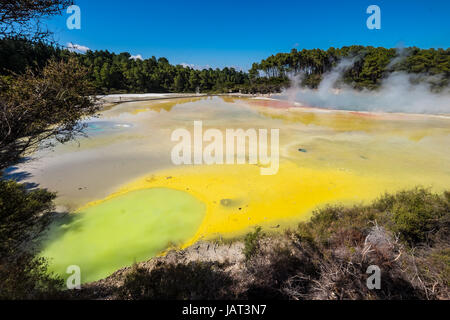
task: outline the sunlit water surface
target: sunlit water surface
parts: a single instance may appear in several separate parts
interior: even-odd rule
[[[273,231],[295,226],[297,222],[308,219],[314,209],[329,203],[366,203],[384,193],[421,185],[440,192],[450,185],[450,118],[443,116],[356,113],[293,107],[286,102],[226,97],[215,97],[126,103],[115,106],[103,112],[101,117],[89,121],[88,138],[81,138],[76,142],[38,153],[35,160],[19,168],[32,174],[28,179],[58,193],[57,205],[60,210],[73,213],[54,223],[44,240],[41,255],[50,258],[50,269],[63,276],[69,265],[81,266],[83,283],[100,279],[118,269],[150,258],[170,247],[185,247],[201,239],[239,236],[258,224]],[[179,127],[192,131],[195,120],[202,120],[204,128],[231,129],[280,129],[280,168],[277,175],[261,176],[260,165],[173,166],[170,155],[175,143],[171,141],[171,133]]]

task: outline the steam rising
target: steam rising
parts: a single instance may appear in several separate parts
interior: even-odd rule
[[[364,111],[417,113],[431,113],[435,114],[450,113],[450,92],[449,88],[445,88],[441,93],[433,93],[430,89],[429,80],[437,80],[429,76],[420,76],[422,80],[427,80],[419,83],[411,81],[419,77],[418,75],[413,75],[400,72],[394,72],[384,79],[379,89],[370,91],[372,90],[365,89],[361,91],[354,89],[346,84],[339,83],[339,89],[336,86],[345,71],[354,64],[355,59],[342,61],[328,73],[324,75],[323,79],[318,88],[319,89],[300,88],[299,84],[303,78],[302,74],[291,77],[292,81],[291,87],[282,93],[282,97],[292,102],[299,102],[305,105],[333,109]]]

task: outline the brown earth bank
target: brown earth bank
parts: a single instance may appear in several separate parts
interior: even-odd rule
[[[369,206],[341,207],[327,207],[316,211],[309,222],[300,224],[297,228],[281,233],[264,233],[259,227],[242,239],[198,243],[184,250],[173,250],[163,256],[119,270],[107,279],[84,285],[81,290],[66,292],[68,299],[134,300],[147,299],[158,300],[175,299],[179,300],[258,299],[322,300],[355,299],[441,299],[448,300],[450,296],[450,193],[435,194],[425,189],[418,188],[393,195],[384,195]],[[369,289],[368,280],[371,275],[369,266],[377,266],[381,272],[379,289]]]

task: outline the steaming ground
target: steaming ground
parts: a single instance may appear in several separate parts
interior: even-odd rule
[[[292,77],[292,86],[281,94],[280,98],[310,106],[334,109],[379,112],[421,113],[432,114],[450,114],[450,88],[446,88],[440,93],[431,92],[429,82],[437,79],[427,76],[419,76],[426,81],[417,84],[413,83],[417,75],[413,76],[402,72],[394,72],[382,82],[381,87],[377,90],[366,90],[358,91],[347,85],[341,85],[339,89],[336,88],[336,84],[347,68],[353,64],[353,60],[344,60],[331,71],[325,75],[318,89],[300,88],[298,84],[302,78],[302,74]]]

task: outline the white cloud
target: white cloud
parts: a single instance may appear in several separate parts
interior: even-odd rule
[[[193,69],[196,70],[200,70],[207,69],[211,68],[210,65],[201,66],[193,64],[184,63],[180,63],[180,65],[186,68],[188,67]]]
[[[69,51],[76,52],[87,53],[85,52],[90,51],[90,48],[78,44],[74,44],[70,42],[70,43],[67,44],[67,47]]]
[[[129,58],[131,59],[136,60],[144,60],[141,54],[137,54],[139,55],[133,55]]]

